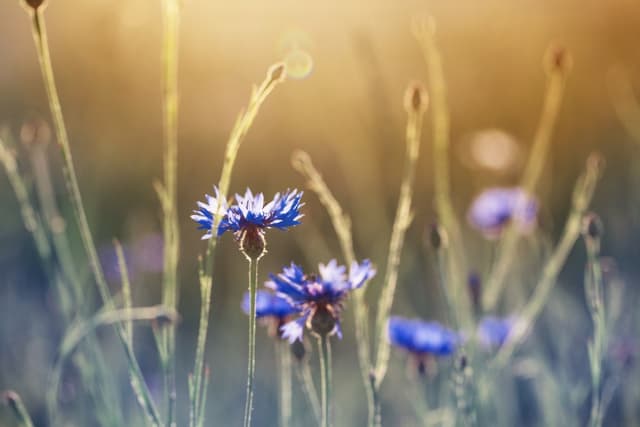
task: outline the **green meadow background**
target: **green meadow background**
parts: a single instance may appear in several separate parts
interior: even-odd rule
[[[200,300],[196,259],[206,248],[188,215],[218,179],[226,140],[240,109],[246,105],[252,84],[261,82],[269,65],[296,51],[308,54],[300,69],[270,96],[242,146],[232,180],[232,192],[243,192],[247,186],[268,196],[288,188],[304,188],[304,180],[291,166],[291,155],[297,148],[307,151],[352,220],[357,257],[373,259],[380,274],[369,285],[368,297],[373,305],[380,290],[404,158],[404,90],[410,80],[427,81],[425,61],[410,28],[411,18],[427,12],[435,17],[451,116],[451,163],[453,202],[462,220],[474,195],[487,186],[517,185],[539,119],[545,84],[542,57],[552,42],[565,46],[573,56],[573,67],[539,191],[541,210],[538,230],[520,245],[500,314],[513,312],[536,282],[543,261],[562,231],[575,181],[591,152],[599,151],[607,164],[591,207],[604,222],[603,254],[616,260],[615,274],[622,293],[619,333],[639,352],[637,307],[640,272],[640,140],[634,140],[616,113],[621,88],[628,84],[640,95],[640,4],[636,0],[410,1],[183,1],[181,10],[178,199],[181,237],[178,366],[179,419],[186,419],[186,377],[192,368]],[[114,237],[133,247],[144,238],[161,236],[161,211],[152,183],[162,178],[161,18],[158,0],[50,0],[46,14],[54,67],[88,218],[98,246],[108,251]],[[0,175],[0,389],[18,390],[38,425],[45,425],[45,392],[49,372],[64,332],[54,291],[41,268],[31,237],[24,228],[14,194],[3,171]],[[245,393],[247,316],[238,308],[246,285],[246,262],[230,235],[223,237],[217,256],[207,362],[212,370],[207,420],[220,426],[240,423]],[[593,328],[583,299],[584,245],[579,240],[523,353],[531,349],[551,373],[568,392],[589,380],[586,345]],[[27,16],[16,0],[0,1],[0,125],[5,139],[15,145],[21,169],[32,183],[31,147],[20,144],[20,130],[26,119],[50,118]],[[445,321],[444,308],[433,269],[434,253],[424,245],[425,230],[434,222],[431,120],[425,120],[414,198],[414,220],[407,235],[393,314]],[[292,260],[308,268],[341,255],[328,216],[311,191],[306,191],[303,225],[286,233],[268,232],[268,253],[259,266],[261,282]],[[356,358],[352,318],[347,305],[344,340],[334,340],[335,426],[365,425],[366,405]],[[273,344],[263,328],[258,328],[255,426],[275,426],[277,399]],[[412,408],[406,357],[393,350],[389,375],[383,387],[385,421],[393,426],[418,426]],[[604,425],[635,427],[640,416],[640,373],[632,360],[614,396]],[[80,243],[62,180],[60,154],[53,142],[47,147],[56,195],[75,244],[76,261],[89,288],[94,286]],[[122,387],[122,398],[134,418],[140,415],[127,382],[124,353],[111,330],[99,332],[110,366]],[[150,388],[162,389],[153,338],[147,326],[136,327],[136,348]],[[60,410],[69,417],[91,411],[72,365],[66,365]],[[463,221],[470,266],[482,275],[488,272],[493,247]],[[145,270],[133,279],[135,305],[153,305],[160,301],[161,273]],[[537,426],[539,409],[526,380],[517,386],[517,408],[511,408],[519,425]],[[296,423],[308,426],[303,399],[297,397]],[[145,253],[150,264],[162,255],[160,246],[152,243]],[[0,425],[11,425],[8,410],[1,408]],[[508,145],[494,144],[496,138],[506,138]],[[110,280],[113,291],[119,289],[118,280]]]

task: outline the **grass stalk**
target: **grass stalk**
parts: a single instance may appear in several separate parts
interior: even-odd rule
[[[102,310],[89,319],[75,322],[64,336],[50,379],[47,398],[47,408],[51,423],[55,425],[57,403],[63,366],[67,359],[81,342],[85,338],[92,335],[97,328],[104,326],[113,325],[118,328],[124,323],[134,321],[145,321],[174,322],[178,319],[175,311],[162,306],[116,309],[108,309]],[[127,357],[134,371],[131,377],[132,387],[137,390],[136,394],[154,426],[163,426],[159,414],[148,392],[142,392],[144,381],[140,368],[136,361],[132,347],[126,345]]]
[[[226,200],[229,191],[231,175],[240,146],[261,107],[275,87],[286,78],[286,70],[284,64],[278,63],[271,66],[265,79],[259,87],[254,87],[247,108],[240,113],[231,132],[227,144],[218,188],[221,200]],[[200,263],[199,279],[202,298],[196,352],[193,375],[190,384],[190,418],[192,427],[198,423],[197,414],[204,413],[199,406],[206,404],[202,399],[203,392],[202,387],[204,372],[204,356],[207,338],[213,279],[214,256],[217,245],[217,233],[213,232],[204,259]],[[222,204],[220,204],[219,212],[214,217],[212,230],[217,230],[222,214]]]
[[[544,267],[540,278],[530,298],[517,317],[518,320],[510,332],[508,339],[498,352],[494,361],[498,367],[503,366],[509,361],[513,353],[523,341],[528,331],[532,327],[545,304],[557,280],[559,274],[570,252],[580,235],[584,215],[592,199],[598,179],[601,173],[602,161],[599,156],[592,154],[587,161],[586,169],[577,181],[573,193],[571,210],[561,238]]]
[[[169,307],[177,308],[178,288],[177,268],[179,260],[179,226],[177,210],[177,171],[178,141],[178,65],[180,9],[179,0],[162,0],[163,31],[162,50],[163,80],[163,116],[164,154],[164,195],[161,200],[163,210],[164,266],[162,300],[163,304]],[[167,412],[167,424],[172,427],[174,423],[173,415],[175,411],[175,325],[170,325],[163,329],[160,344],[163,348],[159,353],[164,356],[161,362],[164,375],[164,399]]]
[[[311,372],[308,359],[300,360],[296,367],[296,374],[300,383],[302,384],[303,390],[317,424],[321,424],[321,412],[320,403]]]
[[[7,391],[2,394],[3,402],[9,407],[14,416],[18,422],[20,427],[33,427],[34,425],[32,420],[25,406],[20,397],[16,392],[12,391]]]
[[[0,137],[0,162],[4,168],[19,205],[22,218],[25,228],[31,235],[38,253],[46,268],[51,262],[51,248],[43,221],[34,208],[29,197],[29,192],[25,183],[17,168],[17,163],[14,155]]]
[[[601,427],[603,421],[604,409],[602,396],[603,361],[606,353],[607,341],[607,321],[605,309],[603,275],[600,260],[601,229],[599,221],[596,216],[586,217],[585,222],[591,222],[585,226],[584,237],[587,255],[587,265],[585,275],[585,291],[587,303],[594,327],[593,337],[588,344],[588,351],[592,384],[592,398],[589,427]]]
[[[253,259],[249,259],[249,293],[250,297],[249,316],[248,359],[246,397],[244,415],[244,427],[250,427],[253,408],[254,382],[255,376],[255,349],[256,327],[256,302],[258,275],[258,258]]]
[[[427,67],[431,106],[432,126],[435,205],[436,213],[439,221],[447,232],[450,240],[450,247],[448,261],[448,276],[453,295],[456,312],[460,313],[462,326],[470,327],[472,323],[472,312],[469,297],[466,291],[466,274],[467,270],[465,253],[460,223],[456,215],[451,198],[451,186],[449,150],[450,144],[450,121],[446,95],[446,87],[441,57],[435,39],[435,24],[432,18],[414,21],[414,35],[420,44]]]
[[[408,118],[406,129],[406,150],[404,167],[395,219],[392,230],[383,287],[378,304],[375,333],[377,337],[376,363],[375,368],[374,393],[377,393],[386,374],[390,350],[390,346],[386,336],[386,324],[393,302],[397,281],[402,249],[406,232],[412,220],[411,205],[421,136],[423,117],[426,110],[426,95],[420,85],[413,84],[408,87],[406,98],[406,103]]]
[[[546,163],[553,133],[561,106],[570,67],[570,59],[568,53],[558,47],[552,47],[547,54],[547,61],[548,81],[540,120],[534,137],[531,152],[519,186],[529,194],[534,194]],[[488,279],[482,298],[483,308],[488,311],[492,311],[498,302],[504,288],[509,270],[517,253],[516,248],[522,234],[518,232],[517,224],[512,222],[507,227],[497,248],[496,260]]]

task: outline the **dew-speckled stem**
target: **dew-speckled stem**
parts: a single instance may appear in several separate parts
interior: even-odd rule
[[[318,344],[321,373],[321,406],[322,410],[321,423],[321,427],[329,427],[332,425],[331,416],[331,399],[332,393],[331,364],[331,352],[330,337],[325,334],[318,336]]]
[[[248,350],[247,386],[246,391],[246,397],[244,415],[244,427],[250,427],[253,408],[254,380],[255,376],[255,347],[256,325],[256,302],[258,275],[258,259],[249,259],[249,293],[250,297],[249,314],[249,327]]]
[[[601,160],[595,155],[591,155],[587,162],[586,170],[580,177],[574,189],[572,201],[572,207],[561,238],[544,267],[540,278],[529,300],[517,317],[517,321],[510,332],[507,340],[496,356],[494,363],[499,367],[507,363],[516,349],[521,344],[543,308],[556,282],[558,275],[563,267],[570,252],[580,235],[584,215],[592,199],[598,179],[601,173]]]

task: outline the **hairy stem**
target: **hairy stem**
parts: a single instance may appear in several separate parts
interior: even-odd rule
[[[256,303],[258,272],[258,259],[249,259],[249,293],[250,297],[249,316],[248,359],[246,397],[244,415],[244,427],[250,427],[253,408],[254,380],[255,374],[255,347],[256,325]]]
[[[331,418],[331,367],[331,352],[330,337],[325,334],[325,335],[318,336],[318,340],[321,374],[321,406],[322,410],[321,427],[329,427],[332,425]]]

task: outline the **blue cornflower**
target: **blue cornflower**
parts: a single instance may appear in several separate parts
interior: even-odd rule
[[[488,238],[497,238],[509,221],[513,220],[522,232],[530,231],[535,226],[538,209],[538,203],[536,199],[520,187],[512,188],[493,188],[486,190],[476,197],[471,206],[468,213],[468,219],[470,224],[481,232]]]
[[[288,302],[289,301],[270,292],[266,291],[258,290],[256,297],[256,318],[271,317],[283,319],[300,311]],[[250,310],[250,295],[247,291],[244,295],[241,306],[243,311],[248,314]]]
[[[442,356],[451,355],[456,349],[461,340],[460,336],[455,332],[436,322],[426,322],[421,320],[392,316],[388,322],[388,338],[391,344],[407,350],[411,353],[419,356],[424,355],[429,355]]]
[[[511,317],[501,318],[493,316],[486,316],[479,322],[477,329],[477,338],[482,346],[488,349],[497,348],[503,345],[507,339],[516,321],[515,317]]]
[[[287,190],[284,194],[277,193],[269,203],[265,204],[263,193],[259,193],[254,196],[250,189],[246,189],[245,196],[235,195],[236,203],[228,207],[216,188],[216,197],[206,195],[206,202],[198,202],[199,209],[195,210],[191,218],[200,224],[199,229],[208,230],[203,239],[211,238],[214,218],[219,208],[223,216],[220,220],[217,231],[217,237],[230,230],[240,242],[242,251],[251,258],[259,258],[264,252],[266,244],[264,237],[265,230],[269,228],[277,228],[283,230],[299,224],[303,214],[300,213],[300,209],[304,204],[300,202],[303,193],[296,190]]]
[[[287,338],[291,343],[302,339],[305,325],[317,334],[336,334],[341,338],[340,315],[344,301],[349,292],[362,286],[375,275],[376,270],[367,259],[360,264],[354,261],[347,275],[345,266],[338,265],[335,259],[324,265],[319,263],[319,274],[306,275],[300,267],[293,263],[288,267],[283,268],[283,272],[277,275],[270,274],[270,280],[264,285],[273,290],[280,296],[288,300],[302,314],[299,318],[282,326],[283,337]]]

